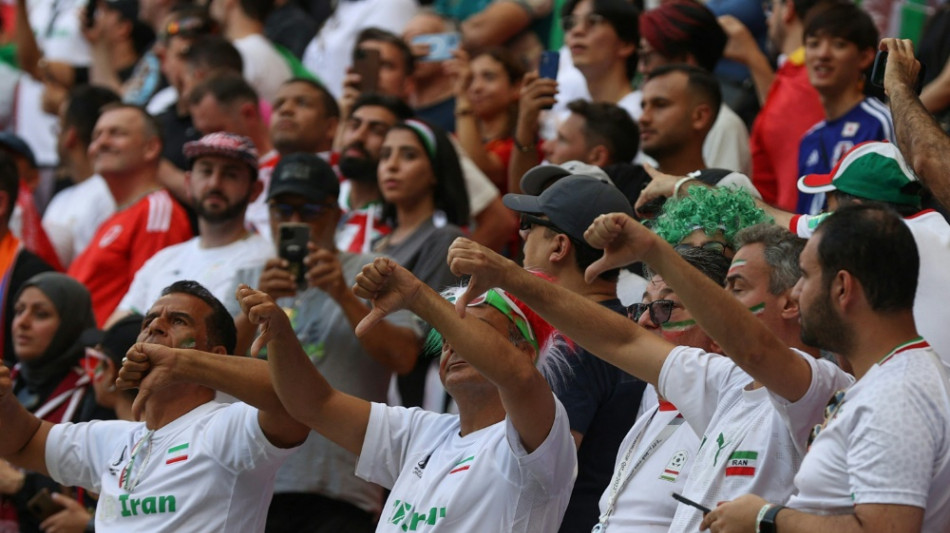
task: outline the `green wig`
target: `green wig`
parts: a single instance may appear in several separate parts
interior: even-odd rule
[[[753,198],[747,191],[740,189],[693,186],[688,189],[688,195],[669,200],[664,204],[661,212],[652,225],[652,229],[662,238],[671,244],[676,245],[697,229],[702,229],[710,237],[721,231],[727,243],[733,247],[736,233],[743,228],[762,223],[771,223],[775,221],[765,211],[757,207]]]

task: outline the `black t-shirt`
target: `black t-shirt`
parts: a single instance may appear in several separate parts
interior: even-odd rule
[[[190,114],[179,115],[175,103],[156,117],[161,125],[164,145],[162,156],[170,161],[181,170],[188,170],[187,160],[183,153],[183,145],[187,142],[200,139],[201,135],[194,126]]]
[[[552,384],[556,395],[564,406],[569,418],[571,430],[584,434],[578,453],[578,474],[560,531],[564,533],[587,532],[597,523],[599,499],[610,481],[619,446],[635,422],[646,383],[578,347],[578,352],[567,356],[573,374],[564,376],[559,383]],[[617,298],[600,303],[618,313],[625,314],[625,309]]]

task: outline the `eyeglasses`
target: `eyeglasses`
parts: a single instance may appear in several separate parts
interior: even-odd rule
[[[297,213],[299,217],[302,221],[314,221],[318,219],[323,215],[333,209],[333,206],[327,204],[307,203],[296,205],[284,203],[275,203],[269,203],[269,210],[274,217],[280,220],[288,220],[292,218],[294,213]]]
[[[699,248],[716,252],[725,256],[725,250],[733,250],[733,247],[727,244],[717,241],[708,241],[701,245],[681,244],[674,246],[675,251],[680,252],[690,249]]]
[[[846,392],[845,390],[836,391],[826,406],[824,412],[824,419],[822,423],[814,426],[808,439],[807,442],[808,447],[810,447],[816,438],[827,425],[837,414],[841,409]]]
[[[85,356],[82,360],[82,368],[91,381],[94,381],[99,368],[108,360],[108,356],[98,349],[91,347],[87,347],[85,350]]]
[[[633,321],[638,322],[642,315],[648,310],[651,319],[654,324],[658,326],[669,321],[674,307],[674,301],[666,299],[660,299],[647,304],[643,303],[636,303],[627,307],[627,314]]]
[[[524,231],[529,231],[535,225],[541,226],[549,228],[558,233],[565,233],[549,220],[526,214],[521,214],[519,230]]]
[[[589,29],[597,26],[606,22],[607,18],[602,15],[595,13],[589,13],[583,16],[569,15],[562,17],[562,26],[564,33],[569,32],[576,26],[577,26],[583,22],[584,26]]]

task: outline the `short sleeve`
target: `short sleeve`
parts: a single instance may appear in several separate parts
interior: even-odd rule
[[[773,393],[769,394],[772,402],[793,438],[796,449],[803,457],[807,449],[807,442],[814,425],[822,423],[824,415],[824,409],[831,397],[838,391],[848,388],[853,382],[853,378],[828,360],[816,358],[796,350],[799,355],[808,363],[811,369],[811,382],[804,396],[795,402],[791,402]]]
[[[711,354],[696,348],[680,346],[672,350],[664,363],[660,373],[657,390],[659,394],[674,404],[697,435],[702,436],[719,407],[721,392],[739,389],[752,379],[727,358],[717,354]]]
[[[204,438],[209,451],[213,451],[213,455],[223,467],[235,473],[255,469],[262,463],[281,460],[297,448],[282,449],[272,444],[264,434],[259,422],[257,409],[239,402],[222,407],[211,419]]]
[[[512,452],[512,457],[517,465],[524,483],[533,485],[536,490],[530,491],[542,494],[548,499],[566,491],[571,491],[577,471],[577,457],[575,444],[570,431],[567,414],[562,403],[555,398],[556,409],[554,422],[548,436],[536,449],[529,453],[524,449],[519,435],[509,418],[505,419],[506,440]],[[522,493],[530,492],[523,486]]]
[[[51,477],[59,483],[69,486],[79,486],[101,493],[101,477],[114,450],[125,443],[133,428],[139,424],[122,421],[93,421],[84,423],[64,423],[54,425],[47,437],[45,455],[46,465]]]
[[[392,488],[411,450],[413,439],[429,441],[428,423],[440,417],[440,415],[413,408],[394,407],[372,402],[369,422],[367,426],[362,449],[358,459],[355,473],[359,477],[387,488]]]

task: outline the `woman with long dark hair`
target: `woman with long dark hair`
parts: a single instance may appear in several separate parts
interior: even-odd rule
[[[396,124],[387,134],[381,150],[378,171],[378,183],[384,201],[383,217],[393,230],[374,245],[374,251],[391,257],[436,291],[457,283],[458,279],[449,269],[446,262],[448,248],[457,237],[466,235],[462,228],[469,222],[468,197],[457,154],[448,136],[438,127],[417,119],[412,119]],[[409,375],[399,377],[399,388],[404,406],[422,405],[425,379],[430,362],[421,358]]]

